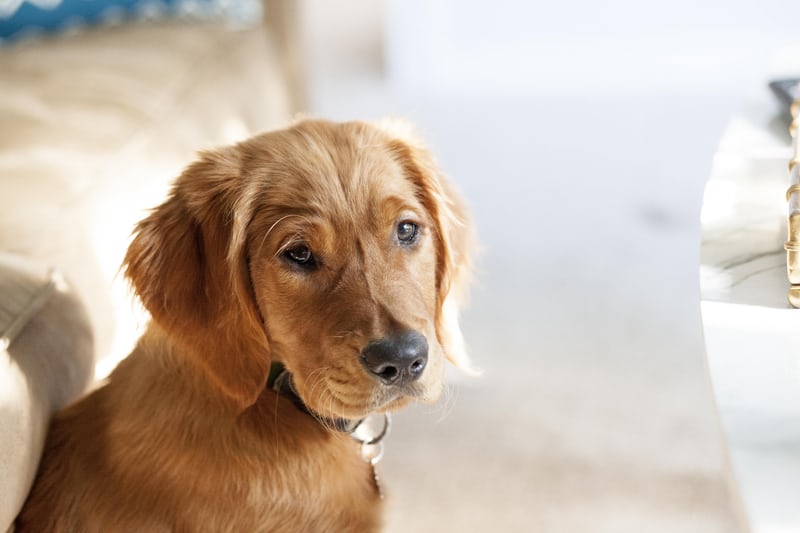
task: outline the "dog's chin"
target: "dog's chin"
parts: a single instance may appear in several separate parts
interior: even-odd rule
[[[443,388],[441,383],[436,386],[424,386],[420,383],[415,383],[406,387],[378,386],[365,398],[360,395],[347,396],[338,394],[329,389],[328,394],[324,395],[324,401],[315,401],[311,399],[305,403],[313,410],[324,417],[330,418],[361,419],[373,413],[384,413],[393,412],[403,409],[413,402],[432,404],[439,400]]]

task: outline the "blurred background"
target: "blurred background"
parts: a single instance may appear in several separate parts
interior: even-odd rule
[[[750,94],[764,92],[770,66],[786,47],[797,44],[798,5],[785,0],[646,3],[634,0],[545,2],[456,0],[306,0],[266,3],[267,18],[289,11],[295,38],[277,52],[291,58],[289,95],[262,91],[265,103],[288,97],[292,112],[343,120],[400,116],[412,122],[470,204],[481,247],[471,301],[462,323],[480,378],[451,373],[449,395],[439,406],[411,408],[397,416],[380,470],[389,494],[387,524],[388,532],[745,532],[706,369],[699,304],[699,210],[716,146],[729,120]],[[164,98],[146,116],[170,117],[169,128],[156,127],[163,140],[129,142],[121,152],[123,178],[116,178],[127,202],[137,203],[129,216],[119,214],[120,201],[92,209],[87,240],[115,253],[98,253],[99,269],[112,278],[125,244],[122,239],[145,205],[153,205],[165,190],[167,179],[145,185],[132,179],[145,163],[158,166],[158,175],[173,177],[195,149],[234,139],[288,119],[278,111],[265,120],[234,120],[234,111],[214,111],[225,98],[243,62],[218,55],[212,64],[214,98],[196,96],[213,85],[194,84],[176,103]],[[152,49],[152,59],[195,48],[205,39],[217,50],[237,50],[237,40],[204,34]],[[192,122],[213,112],[213,134],[191,138]],[[25,45],[17,77],[44,53]],[[134,333],[112,343],[123,355]],[[176,154],[164,155],[166,140],[182,143]],[[251,99],[234,107],[237,112],[265,104]],[[252,17],[251,7],[235,15],[237,25]],[[94,78],[83,85],[83,96],[95,94]],[[127,56],[121,47],[103,68]],[[157,41],[147,37],[135,45],[143,48]]]
[[[471,302],[462,322],[476,363],[485,371],[479,379],[452,376],[457,385],[451,401],[433,413],[424,408],[398,415],[383,469],[391,492],[389,531],[488,531],[729,532],[746,530],[729,474],[705,365],[698,291],[699,209],[717,143],[732,116],[753,93],[762,93],[777,55],[797,40],[798,7],[789,2],[569,2],[389,1],[381,3],[352,0],[348,2],[308,2],[310,107],[312,113],[337,118],[401,115],[413,121],[470,203],[483,249]]]

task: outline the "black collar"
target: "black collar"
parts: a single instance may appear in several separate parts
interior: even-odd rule
[[[273,362],[271,365],[267,385],[279,395],[291,400],[298,409],[308,414],[320,422],[324,427],[347,433],[353,433],[363,421],[363,419],[355,420],[340,418],[327,418],[312,410],[305,405],[295,389],[291,373],[279,362]]]

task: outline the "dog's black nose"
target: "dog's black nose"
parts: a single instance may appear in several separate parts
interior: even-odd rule
[[[427,364],[428,356],[428,343],[425,336],[415,331],[409,331],[392,335],[370,342],[362,351],[360,359],[364,367],[384,384],[402,386],[412,382],[419,378]]]

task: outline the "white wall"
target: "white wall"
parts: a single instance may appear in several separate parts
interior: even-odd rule
[[[493,2],[473,0],[389,0],[387,22],[387,67],[393,84],[402,90],[510,93],[608,91],[650,88],[715,88],[728,83],[738,83],[760,73],[776,46],[796,39],[800,32],[800,9],[797,3],[785,0],[748,1],[732,0],[651,2],[638,0],[593,1],[589,0],[544,1],[497,0]]]

